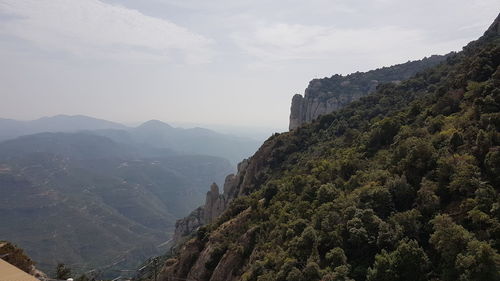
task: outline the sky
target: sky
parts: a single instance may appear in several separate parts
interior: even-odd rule
[[[291,97],[297,93],[302,93],[312,79],[367,70],[459,50],[467,43],[479,37],[500,12],[499,0],[307,0],[55,0],[0,0],[0,117],[25,120],[60,114],[81,114],[129,124],[154,119],[170,123],[262,128],[285,131],[288,125]]]

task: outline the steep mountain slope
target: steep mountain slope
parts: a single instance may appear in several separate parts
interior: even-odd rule
[[[304,96],[298,94],[293,97],[291,107],[289,129],[292,130],[319,117],[340,109],[353,101],[374,92],[377,86],[384,83],[398,83],[411,77],[417,73],[434,66],[444,61],[449,55],[444,56],[435,55],[416,61],[411,61],[389,67],[385,67],[365,72],[358,72],[343,76],[338,74],[328,78],[319,79],[315,79],[311,81],[305,91]]]
[[[142,260],[159,251],[158,245],[169,239],[176,219],[185,215],[203,200],[206,187],[213,182],[223,182],[223,176],[232,170],[230,163],[225,159],[209,156],[160,154],[156,158],[147,157],[151,152],[141,147],[122,145],[102,136],[80,133],[43,133],[18,138],[0,143],[0,232],[1,237],[22,246],[39,265],[42,270],[49,272],[54,269],[57,262],[64,262],[81,270],[96,267],[105,267],[113,263],[118,263],[106,269],[135,266]]]
[[[441,64],[398,84],[384,84],[374,93],[335,112],[290,132],[271,137],[239,171],[236,180],[222,195],[231,201],[224,213],[212,223],[197,230],[193,238],[184,244],[174,258],[167,260],[159,280],[243,280],[308,280],[500,280],[500,195],[500,15],[482,37],[465,47],[462,52],[450,56]]]

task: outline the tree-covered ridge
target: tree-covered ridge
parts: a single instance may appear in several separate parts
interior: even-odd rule
[[[365,72],[356,72],[345,76],[338,74],[320,79],[313,79],[309,84],[305,91],[304,96],[298,94],[293,96],[290,111],[290,116],[289,129],[293,130],[305,123],[309,123],[321,116],[326,115],[339,110],[354,101],[374,92],[381,84],[388,83],[393,83],[397,84],[404,80],[408,79],[418,73],[435,66],[442,62],[452,55],[452,53],[442,56],[436,55],[416,61],[410,61],[405,63],[377,69]]]
[[[336,74],[330,77],[319,79],[313,79],[306,90],[305,96],[317,97],[321,99],[327,99],[340,93],[349,95],[359,95],[363,96],[375,90],[376,86],[382,83],[386,83],[393,82],[398,83],[411,77],[417,73],[433,66],[443,61],[452,54],[443,56],[435,55],[421,59],[423,60],[412,61],[388,67],[384,67],[364,72],[357,72],[347,75]]]
[[[245,192],[249,195],[237,198],[218,221],[199,230],[196,237],[187,242],[177,257],[167,261],[162,278],[179,277],[200,280],[291,281],[304,280],[500,280],[500,195],[500,31],[498,18],[485,36],[465,47],[463,51],[447,58],[446,62],[419,74],[399,84],[384,84],[374,93],[338,111],[288,133],[274,136],[263,145],[271,148],[265,161],[254,175],[254,186]]]

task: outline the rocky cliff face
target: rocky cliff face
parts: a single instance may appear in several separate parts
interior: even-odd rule
[[[188,236],[201,226],[211,223],[224,212],[232,201],[239,196],[247,194],[254,189],[262,180],[262,174],[261,167],[265,166],[265,162],[270,159],[269,155],[275,142],[272,138],[264,143],[260,149],[251,158],[243,160],[237,167],[237,173],[228,175],[225,180],[222,194],[219,193],[219,188],[215,183],[211,185],[210,190],[207,192],[205,204],[194,210],[191,214],[184,218],[177,221],[173,239],[174,245],[183,240],[183,238]]]
[[[252,191],[264,180],[262,174],[262,167],[267,166],[269,161],[272,148],[275,144],[275,140],[271,138],[263,144],[263,145],[251,158],[243,160],[237,167],[237,173],[228,175],[225,180],[222,194],[219,193],[219,188],[215,183],[211,185],[210,190],[207,192],[205,204],[194,210],[191,214],[184,218],[177,221],[172,243],[174,247],[182,242],[200,227],[214,222],[228,207],[232,201],[240,196],[248,194]],[[189,243],[183,246],[183,250],[189,252],[189,248],[194,246]],[[186,246],[188,250],[184,249]]]
[[[350,103],[359,99],[364,96],[374,92],[379,84],[384,83],[398,83],[409,78],[417,73],[433,66],[443,61],[447,56],[439,56],[435,55],[418,61],[413,61],[402,64],[382,68],[366,72],[358,72],[345,76],[339,75],[335,75],[329,78],[315,79],[311,81],[305,91],[304,96],[297,94],[293,96],[291,107],[289,129],[292,130],[305,123],[309,123],[320,116],[325,115],[338,110]]]
[[[298,94],[294,95],[292,101],[290,118],[289,129],[292,130],[305,123],[309,123],[318,117],[338,110],[351,102],[360,98],[366,94],[360,93],[353,94],[347,93],[339,93],[329,97],[325,97],[331,93],[326,92],[326,93],[321,92],[316,98],[310,93],[315,91],[314,88],[321,87],[321,80],[318,79],[311,82],[310,86],[306,89],[306,93],[304,97]],[[378,83],[374,81],[374,88]]]
[[[187,242],[183,245],[178,258],[168,260],[160,275],[159,280],[165,281],[170,280],[178,280],[177,276],[185,276],[186,280],[208,280],[215,281],[238,280],[240,272],[238,268],[245,256],[244,254],[252,244],[254,238],[255,230],[251,228],[247,230],[243,227],[248,221],[250,214],[250,209],[247,209],[234,218],[224,223],[218,227],[217,231],[201,240],[194,239]],[[227,236],[238,235],[239,247],[244,250],[230,249],[223,242]]]
[[[207,192],[205,204],[196,209],[186,217],[177,221],[173,239],[174,245],[185,237],[188,236],[201,226],[211,223],[216,218],[224,211],[232,200],[240,195],[240,183],[244,182],[244,179],[248,165],[249,160],[243,160],[238,166],[238,170],[237,174],[231,174],[226,177],[222,194],[220,194],[218,185],[214,183],[210,186],[210,190]]]

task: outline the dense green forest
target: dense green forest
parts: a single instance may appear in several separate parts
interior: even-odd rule
[[[318,97],[323,100],[327,100],[333,96],[340,94],[347,95],[357,95],[364,96],[374,91],[376,86],[380,83],[398,83],[411,77],[416,73],[431,67],[443,61],[454,53],[442,56],[434,55],[420,60],[412,61],[388,67],[384,67],[366,72],[357,72],[345,76],[337,74],[326,78],[312,80],[306,92],[306,96],[313,96]]]
[[[200,228],[193,239],[185,243],[177,255],[166,262],[161,278],[166,281],[173,277],[201,280],[289,281],[344,280],[500,280],[500,195],[500,26],[498,18],[482,38],[464,47],[463,51],[449,56],[445,62],[398,84],[381,84],[376,92],[338,111],[288,133],[277,134],[270,138],[251,160],[262,163],[253,175],[254,184],[247,186],[246,195],[236,199],[216,223]]]

